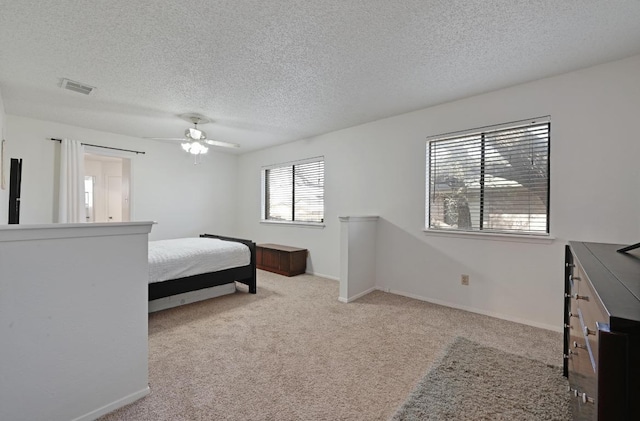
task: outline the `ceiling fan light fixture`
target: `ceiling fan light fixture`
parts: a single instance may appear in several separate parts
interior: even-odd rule
[[[185,142],[181,144],[183,150],[194,155],[206,154],[208,152],[208,148],[203,145],[197,141],[192,141],[194,142]]]

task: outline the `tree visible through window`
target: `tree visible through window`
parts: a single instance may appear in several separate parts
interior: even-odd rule
[[[265,193],[263,219],[270,221],[283,221],[321,223],[324,219],[324,158],[315,158],[297,163],[270,167],[263,170],[264,186]]]
[[[549,145],[550,123],[537,121],[501,126],[456,136],[445,136],[432,139],[427,144],[427,172],[428,228],[436,230],[483,231],[526,234],[549,234]]]

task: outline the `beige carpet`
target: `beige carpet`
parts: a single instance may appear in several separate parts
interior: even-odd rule
[[[349,304],[338,303],[338,282],[308,275],[289,278],[258,270],[258,295],[241,292],[149,315],[149,368],[151,395],[103,417],[103,421],[128,420],[387,420],[406,399],[419,381],[457,336],[548,364],[561,365],[562,345],[561,334],[466,312],[377,291]]]

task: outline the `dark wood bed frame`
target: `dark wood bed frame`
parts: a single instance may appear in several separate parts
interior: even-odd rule
[[[202,274],[171,280],[149,284],[149,301],[178,294],[231,283],[237,281],[248,286],[249,293],[255,294],[257,290],[256,285],[256,244],[249,240],[235,238],[208,234],[203,234],[199,237],[206,238],[213,238],[223,240],[243,243],[249,247],[251,256],[249,265],[220,271]]]

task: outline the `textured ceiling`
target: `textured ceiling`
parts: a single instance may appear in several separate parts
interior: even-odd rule
[[[112,0],[96,1],[74,0],[0,0],[0,87],[7,114],[27,116],[138,137],[180,137],[188,124],[177,115],[196,111],[215,121],[201,127],[213,138],[242,144],[239,153],[308,137],[516,84],[640,53],[640,0],[308,0]],[[91,97],[59,89],[58,85],[63,77],[98,87]]]

